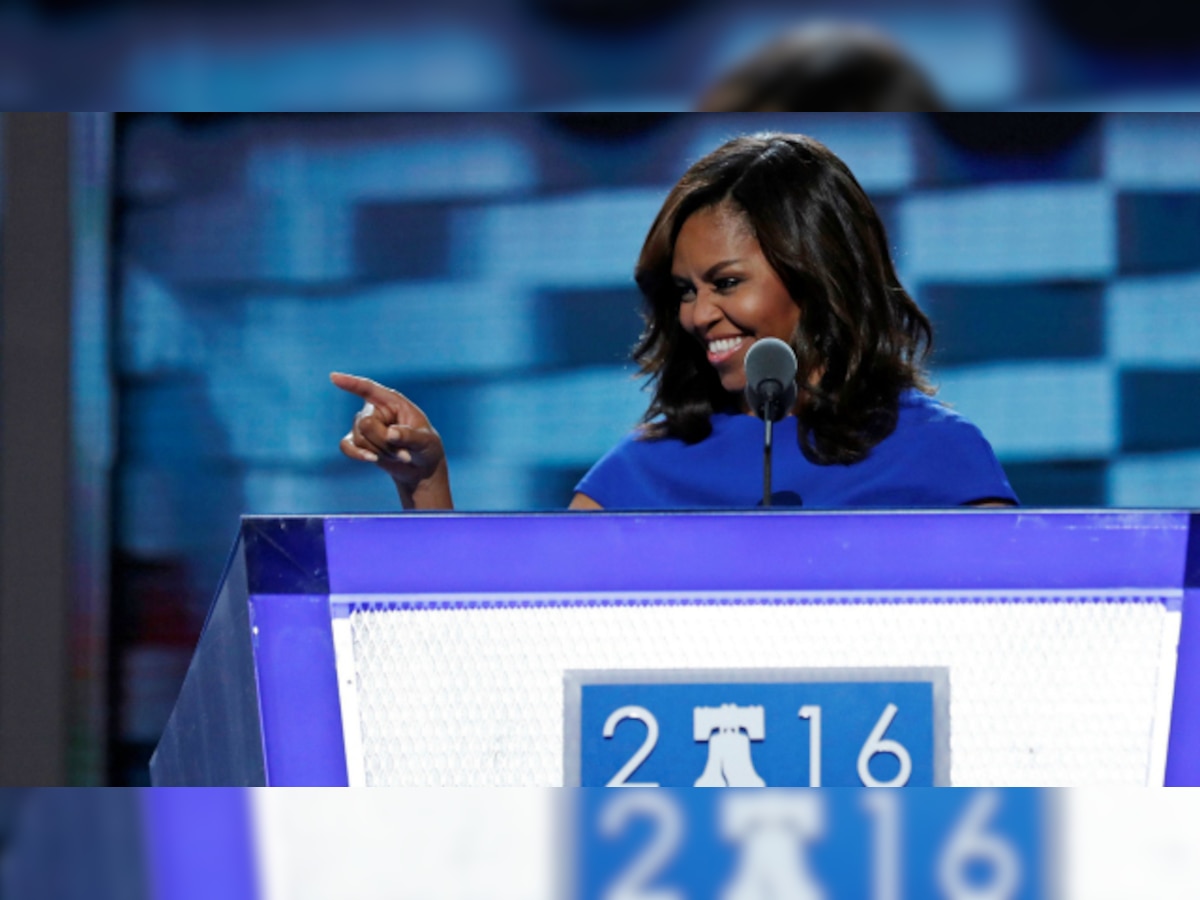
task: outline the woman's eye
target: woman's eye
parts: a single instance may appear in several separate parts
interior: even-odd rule
[[[678,294],[681,302],[690,302],[695,299],[695,291],[693,287],[685,285],[677,285]]]
[[[714,285],[716,289],[723,292],[731,290],[737,286],[740,282],[740,279],[732,277],[715,280]]]

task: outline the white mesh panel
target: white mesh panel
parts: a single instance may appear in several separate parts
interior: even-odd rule
[[[680,669],[945,666],[950,670],[951,781],[953,785],[1030,785],[1147,784],[1161,778],[1163,728],[1155,739],[1152,728],[1169,703],[1179,619],[1162,598],[1075,598],[1053,602],[903,602],[778,604],[744,602],[733,605],[613,605],[561,606],[454,609],[398,609],[406,599],[351,608],[352,661],[339,660],[339,669],[355,676],[343,679],[348,749],[361,743],[361,760],[349,759],[352,783],[375,785],[558,785],[562,783],[564,671],[571,669]]]

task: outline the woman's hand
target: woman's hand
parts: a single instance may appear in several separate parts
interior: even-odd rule
[[[329,375],[334,385],[363,399],[365,405],[356,415],[351,429],[340,441],[340,450],[351,459],[375,463],[393,478],[404,509],[452,509],[448,470],[441,438],[422,411],[402,394],[367,378],[336,372]]]

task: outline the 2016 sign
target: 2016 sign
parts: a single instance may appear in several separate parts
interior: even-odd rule
[[[583,791],[572,795],[577,804],[572,895],[583,900],[767,900],[771,898],[814,900],[847,897],[881,900],[936,898],[947,900],[1038,900],[1056,896],[1057,877],[1046,840],[1054,815],[1042,794],[1033,789],[984,789],[888,791],[860,790],[781,790],[716,792],[669,789],[636,791]]]
[[[566,785],[624,787],[670,786],[707,787],[930,786],[948,784],[947,688],[944,670],[888,671],[889,680],[876,680],[883,672],[823,672],[804,681],[670,681],[666,678],[696,677],[696,673],[568,673]],[[656,683],[641,679],[649,674],[665,680]]]

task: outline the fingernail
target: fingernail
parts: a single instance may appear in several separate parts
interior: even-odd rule
[[[371,462],[378,462],[378,457],[375,453],[368,451],[364,451],[363,458]]]
[[[412,462],[412,455],[410,451],[406,449],[402,449],[397,452],[397,459],[403,463],[407,464]]]

